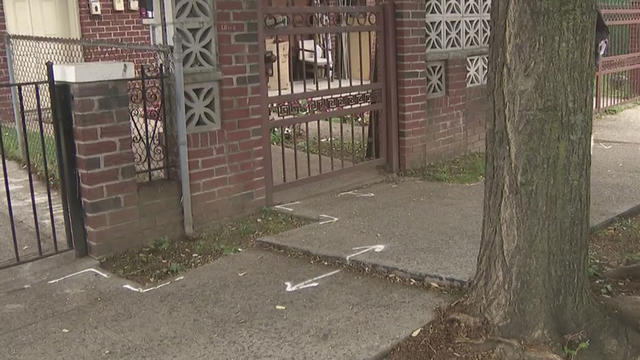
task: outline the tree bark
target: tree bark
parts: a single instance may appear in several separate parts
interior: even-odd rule
[[[592,93],[594,74],[594,44],[596,5],[594,0],[494,0],[492,4],[488,93],[491,111],[487,118],[486,155],[486,174],[483,231],[477,271],[470,294],[470,304],[494,325],[501,336],[545,343],[560,336],[581,331],[597,307],[590,293],[587,273],[588,255],[590,183],[590,139],[592,119]]]

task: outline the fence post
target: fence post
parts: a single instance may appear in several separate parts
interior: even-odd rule
[[[599,71],[596,74],[596,80],[595,85],[596,89],[595,110],[599,112],[601,105],[601,77]]]
[[[24,138],[24,133],[23,129],[20,125],[20,113],[19,102],[16,87],[12,85],[11,89],[12,107],[14,115],[14,123],[17,136],[17,144],[20,151],[21,159],[26,160],[26,145],[23,140]],[[13,52],[11,39],[9,33],[5,37],[5,46],[7,57],[7,63],[9,75],[9,83],[13,84],[16,82],[14,73]]]
[[[399,159],[398,99],[397,78],[397,55],[396,42],[395,3],[392,1],[384,4],[384,25],[383,29],[385,37],[384,44],[386,52],[383,56],[387,57],[385,73],[386,77],[385,81],[388,94],[387,99],[389,100],[387,113],[388,119],[386,119],[389,125],[387,128],[389,141],[387,159],[387,165],[388,169],[395,173],[399,172],[400,168]]]
[[[71,93],[69,84],[55,84],[53,62],[47,62],[47,75],[49,83],[49,89],[51,104],[52,119],[58,160],[58,166],[60,177],[60,185],[65,224],[65,230],[69,247],[74,247],[77,257],[88,255],[87,238],[84,223],[84,219],[76,162],[76,156],[71,101]]]
[[[191,198],[190,177],[188,163],[188,146],[186,130],[184,86],[183,54],[181,37],[176,33],[174,36],[174,57],[175,103],[175,115],[177,130],[178,153],[183,209],[184,227],[185,235],[190,236],[193,234],[193,223]]]

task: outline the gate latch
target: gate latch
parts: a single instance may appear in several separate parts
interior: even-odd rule
[[[274,69],[273,65],[277,60],[277,58],[273,51],[267,51],[264,56],[264,60],[266,65],[266,72],[268,77],[272,77],[274,73]]]

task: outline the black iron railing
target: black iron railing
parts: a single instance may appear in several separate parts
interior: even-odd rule
[[[167,125],[168,103],[165,95],[167,76],[164,65],[139,65],[136,78],[128,80],[129,112],[131,121],[132,149],[134,153],[136,170],[138,175],[138,181],[150,181],[168,178],[168,172],[170,165],[170,158],[167,152],[169,139]]]

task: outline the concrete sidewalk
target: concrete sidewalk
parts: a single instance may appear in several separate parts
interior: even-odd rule
[[[73,262],[55,257],[34,262],[27,273],[19,267],[7,269],[0,284],[0,359],[38,359],[53,358],[86,359],[367,359],[379,357],[417,328],[431,320],[433,307],[448,299],[438,294],[344,271],[332,267],[311,264],[305,260],[259,250],[250,250],[243,253],[225,257],[214,263],[186,273],[184,279],[143,294],[122,288],[128,283],[116,277],[105,278],[95,273],[83,273],[51,284],[47,282],[96,265],[89,259]],[[323,275],[327,276],[317,280],[317,286],[291,292],[286,291],[285,281],[295,284]]]
[[[88,258],[73,261],[70,253],[3,270],[0,274],[0,359],[71,358],[76,359],[372,359],[384,357],[389,349],[433,318],[432,308],[450,300],[444,295],[398,284],[385,280],[260,249],[252,249],[186,273],[183,279],[144,293],[125,289],[124,285],[138,286],[112,276],[105,278],[93,271],[62,278],[98,265]],[[319,219],[318,223],[262,240],[267,244],[352,262],[361,262],[372,267],[430,281],[465,283],[474,272],[480,237],[483,185],[449,185],[408,179],[397,184],[383,182],[355,191],[343,193],[334,192],[282,206],[279,210]],[[640,204],[640,146],[639,109],[597,122],[592,185],[592,224],[598,224]],[[384,244],[384,249],[361,247]]]
[[[354,248],[371,245],[385,245],[382,252],[369,252],[348,260],[365,264],[364,265],[426,281],[460,284],[466,283],[475,273],[476,259],[479,250],[482,221],[483,184],[467,185],[454,185],[406,179],[398,184],[381,183],[350,193],[332,193],[285,205],[283,211],[323,220],[337,218],[336,222],[313,225],[261,240],[263,244],[347,262],[344,254]],[[607,222],[614,217],[637,207],[640,203],[640,106],[615,115],[598,120],[594,123],[595,143],[592,163],[591,222],[594,227]]]

